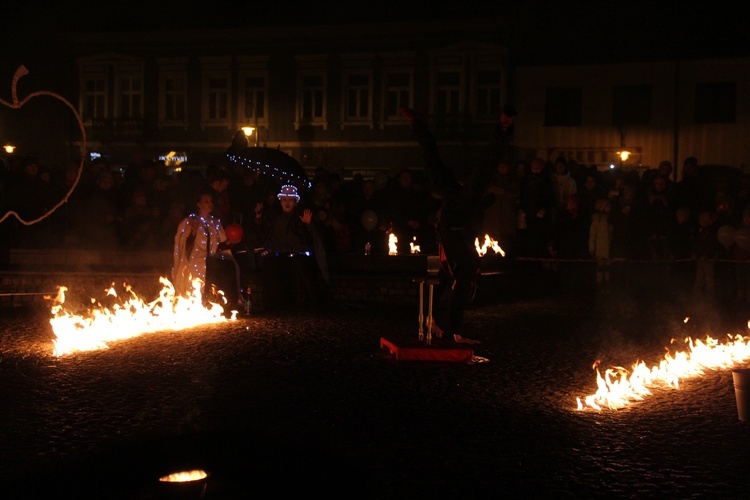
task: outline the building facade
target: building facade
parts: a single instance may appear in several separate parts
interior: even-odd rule
[[[221,163],[234,135],[244,127],[252,127],[249,144],[277,148],[289,154],[311,171],[318,167],[342,173],[344,178],[355,174],[394,173],[403,168],[421,168],[421,158],[406,121],[398,112],[399,107],[411,107],[428,114],[445,150],[446,158],[458,168],[468,168],[483,155],[502,108],[508,101],[509,75],[507,51],[502,21],[489,20],[469,23],[386,24],[343,27],[272,28],[237,31],[89,34],[73,37],[77,79],[77,103],[87,134],[87,149],[109,158],[113,165],[125,165],[137,156],[197,167]]]
[[[732,58],[568,66],[553,65],[515,68],[513,84],[517,105],[521,113],[514,144],[531,154],[551,159],[564,156],[586,165],[596,165],[601,169],[620,166],[639,169],[656,168],[661,160],[671,161],[678,176],[683,160],[694,155],[702,165],[717,165],[734,167],[745,171],[750,169],[750,144],[746,139],[750,134],[750,58]],[[631,154],[624,161],[618,154],[626,150]]]

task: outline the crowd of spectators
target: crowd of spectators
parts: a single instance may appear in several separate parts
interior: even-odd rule
[[[743,227],[743,213],[750,212],[750,176],[736,169],[702,169],[695,157],[683,160],[680,179],[675,181],[671,162],[664,161],[656,168],[646,170],[600,169],[562,158],[551,161],[536,158],[511,165],[501,162],[485,197],[486,216],[477,222],[479,234],[487,234],[500,243],[510,259],[592,260],[604,266],[602,248],[604,236],[610,260],[662,262],[740,257],[750,244],[742,240],[720,242],[720,229]],[[171,250],[177,225],[195,206],[195,194],[209,185],[215,196],[215,210],[224,224],[236,222],[245,227],[244,245],[251,250],[264,244],[253,223],[259,202],[267,209],[279,203],[276,195],[280,187],[275,181],[231,164],[207,168],[205,172],[187,169],[172,174],[161,162],[135,161],[120,173],[101,159],[87,163],[75,189],[67,202],[47,217],[43,216],[66,195],[78,175],[78,164],[51,169],[32,161],[6,165],[0,177],[0,212],[13,211],[27,222],[42,217],[42,221],[28,226],[9,216],[0,225],[0,237],[7,248],[75,248]],[[438,253],[434,229],[441,201],[432,196],[421,168],[405,169],[392,176],[380,175],[370,178],[342,179],[339,174],[319,167],[311,178],[312,187],[302,193],[301,205],[312,210],[329,258],[342,254],[364,254],[367,242],[371,254],[388,254],[389,233],[396,234],[399,253],[409,253],[415,243],[422,253]],[[607,231],[601,232],[602,217],[593,218],[602,199],[608,201]],[[592,219],[597,221],[596,253],[590,240]]]

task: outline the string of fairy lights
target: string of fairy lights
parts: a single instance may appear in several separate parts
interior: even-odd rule
[[[310,188],[312,184],[305,176],[286,171],[282,168],[257,160],[250,159],[238,154],[228,153],[227,156],[230,162],[234,163],[269,176],[279,181],[284,184],[294,184],[301,187]]]

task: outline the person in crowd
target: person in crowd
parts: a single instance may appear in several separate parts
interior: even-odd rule
[[[261,262],[262,276],[267,299],[266,309],[322,308],[326,306],[329,299],[327,258],[319,229],[313,219],[313,212],[311,208],[301,208],[299,191],[294,185],[283,185],[277,195],[281,208],[277,210],[264,211],[261,215],[261,224],[265,242]]]
[[[556,267],[563,287],[572,290],[578,290],[584,288],[583,280],[587,277],[584,271],[590,264],[581,260],[588,260],[589,220],[582,217],[580,211],[578,194],[570,194],[562,210],[556,212],[551,223],[551,242],[549,252],[551,257],[561,260]]]
[[[644,220],[646,233],[646,237],[651,259],[655,261],[665,261],[669,259],[668,237],[675,222],[674,210],[675,212],[674,201],[667,190],[668,186],[667,180],[664,176],[657,174],[652,178],[651,186],[645,198]]]
[[[596,201],[603,197],[607,197],[607,192],[601,182],[599,173],[595,166],[585,169],[582,173],[582,179],[581,184],[578,188],[578,192],[580,201],[580,209],[583,217],[590,220],[594,213]]]
[[[599,293],[606,294],[610,293],[611,261],[611,243],[613,232],[613,228],[610,221],[611,203],[608,198],[602,197],[595,203],[595,213],[592,215],[589,233],[588,246],[590,255],[595,259],[596,265],[596,279],[597,289]]]
[[[535,158],[531,160],[528,174],[521,180],[520,189],[520,207],[519,222],[522,250],[523,255],[531,257],[549,257],[550,223],[557,207],[557,203],[553,183],[548,171],[546,163],[542,158]]]
[[[114,249],[120,246],[119,229],[121,217],[116,205],[117,195],[114,189],[114,183],[111,173],[107,170],[100,172],[96,180],[96,188],[82,199],[75,216],[73,226],[79,237],[80,246],[86,248]]]
[[[438,311],[436,320],[431,327],[437,336],[453,342],[473,344],[479,342],[464,336],[464,309],[471,299],[476,288],[476,278],[479,271],[480,259],[475,247],[475,243],[482,218],[483,199],[491,179],[494,164],[479,164],[462,183],[454,171],[442,162],[435,139],[428,127],[425,118],[411,109],[401,108],[398,112],[411,123],[414,137],[421,147],[424,159],[426,175],[431,193],[442,201],[438,219],[438,238],[442,264],[437,296],[451,289],[447,313],[447,323],[443,322],[442,311]],[[437,324],[446,325],[444,329]]]
[[[482,223],[482,233],[487,234],[500,245],[505,252],[507,258],[513,258],[516,254],[517,225],[520,194],[520,186],[507,161],[501,160],[497,163],[496,171],[488,190],[489,194],[488,206],[485,211]]]
[[[637,197],[638,187],[638,180],[633,179],[626,182],[623,187],[621,197],[612,205],[611,218],[613,229],[611,245],[612,269],[612,280],[618,290],[629,290],[634,284],[634,274],[630,262],[644,260],[647,256],[647,251],[643,227],[642,205]]]
[[[577,183],[571,176],[569,172],[566,159],[563,157],[559,157],[554,160],[552,178],[554,182],[556,198],[560,209],[564,208],[570,195],[577,193]]]
[[[194,280],[200,280],[200,291],[204,300],[217,301],[222,299],[216,295],[219,291],[223,292],[226,301],[225,312],[229,313],[234,308],[242,310],[244,300],[240,293],[239,267],[235,261],[230,250],[233,243],[229,241],[219,218],[213,215],[214,204],[213,193],[208,189],[198,195],[195,211],[182,220],[178,226],[174,239],[172,281],[176,293],[183,296],[190,296],[194,290]]]
[[[700,177],[698,160],[695,156],[690,156],[683,161],[682,170],[682,177],[675,185],[675,204],[680,207],[686,207],[690,210],[693,223],[697,223],[697,216],[701,207],[706,205],[708,191]]]
[[[374,179],[362,179],[361,188],[356,192],[352,193],[350,205],[347,209],[345,220],[351,231],[351,248],[353,253],[359,254],[364,252],[366,244],[370,242],[370,252],[375,255],[388,254],[388,249],[386,231],[388,227],[385,216],[386,206],[384,191],[378,189]]]

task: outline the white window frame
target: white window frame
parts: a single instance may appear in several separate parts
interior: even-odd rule
[[[80,64],[79,87],[79,114],[86,125],[91,125],[94,119],[109,119],[109,100],[108,67],[105,63],[91,64]],[[102,97],[101,114],[94,113],[90,116],[87,116],[87,104],[89,96],[94,96],[95,100]],[[101,90],[87,91],[88,81],[96,81],[103,82],[103,87]],[[94,107],[99,108],[99,106]]]
[[[114,116],[119,119],[125,121],[142,121],[144,118],[144,77],[143,64],[137,63],[123,63],[116,65],[114,75],[115,83]],[[130,100],[127,115],[123,105],[123,98],[127,96]],[[130,88],[126,88],[121,84],[124,79],[130,80]],[[139,83],[139,90],[133,90],[132,86],[133,81]],[[137,96],[138,102],[135,106],[132,101]],[[136,112],[138,116],[133,116],[132,111]]]
[[[479,75],[483,72],[498,71],[500,76],[499,79],[495,85],[486,86],[488,91],[496,90],[498,95],[500,110],[507,102],[508,73],[507,62],[507,54],[504,48],[492,46],[482,46],[477,48],[477,52],[472,59],[471,64],[471,89],[469,93],[471,97],[470,110],[476,121],[480,123],[487,123],[496,122],[499,118],[499,113],[495,115],[479,111],[478,95],[480,90]]]
[[[232,115],[232,85],[231,60],[228,56],[218,58],[201,58],[202,65],[201,84],[202,93],[201,98],[201,128],[212,127],[223,127],[229,130],[233,128]],[[209,116],[213,91],[210,86],[211,80],[223,80],[226,84],[225,96],[226,102],[226,116],[212,117]]]
[[[255,134],[259,134],[259,128],[264,127],[268,130],[270,109],[269,104],[269,83],[268,56],[261,56],[257,57],[245,57],[237,59],[239,67],[237,91],[238,95],[237,104],[237,126],[251,126],[255,128]],[[257,78],[262,80],[262,85],[248,89],[245,81],[249,78]],[[256,111],[258,96],[263,93],[263,100],[259,114]],[[250,94],[252,102],[248,103],[248,94]]]
[[[169,126],[188,128],[188,89],[187,58],[179,59],[165,59],[159,60],[159,116],[158,127],[161,128]],[[181,94],[181,98],[184,115],[181,119],[167,118],[167,102],[171,95],[179,100]],[[170,81],[183,81],[183,88],[181,92],[167,90],[167,84]]]
[[[295,120],[294,124],[295,130],[299,130],[300,126],[309,126],[320,127],[324,130],[328,130],[328,115],[327,96],[328,90],[327,57],[318,55],[313,55],[309,56],[297,56],[297,73],[296,104]],[[305,82],[306,78],[320,78],[321,84],[318,89],[321,93],[321,116],[314,116],[308,119],[303,116],[304,112],[305,94],[309,91],[314,89],[306,87]]]
[[[341,78],[341,107],[340,126],[342,130],[349,126],[367,126],[372,130],[374,126],[374,56],[370,54],[347,54],[341,56],[342,65]],[[356,95],[355,113],[351,113],[349,107],[349,96],[353,91]],[[352,84],[352,77],[364,77],[365,84]],[[366,113],[362,113],[359,107],[363,97],[367,107]]]
[[[465,90],[466,74],[464,66],[455,64],[451,65],[443,64],[432,69],[430,81],[431,93],[431,114],[447,117],[454,117],[462,115],[466,112],[465,99],[466,94]],[[443,85],[438,82],[440,75],[445,74],[456,74],[458,77],[458,82],[454,85]],[[451,98],[448,102],[445,112],[440,111],[441,95],[444,91],[451,94]],[[452,105],[454,100],[456,101],[455,112],[451,112]]]
[[[415,73],[414,68],[415,54],[411,53],[400,53],[398,54],[381,54],[382,59],[381,84],[382,92],[380,102],[380,125],[381,129],[389,125],[403,125],[408,124],[398,112],[398,110],[389,110],[387,105],[390,92],[407,92],[408,97],[406,103],[400,102],[397,107],[405,106],[410,108],[414,108],[414,83]],[[406,88],[400,87],[394,87],[389,84],[389,77],[392,75],[401,75],[403,74],[408,75],[408,84]]]

